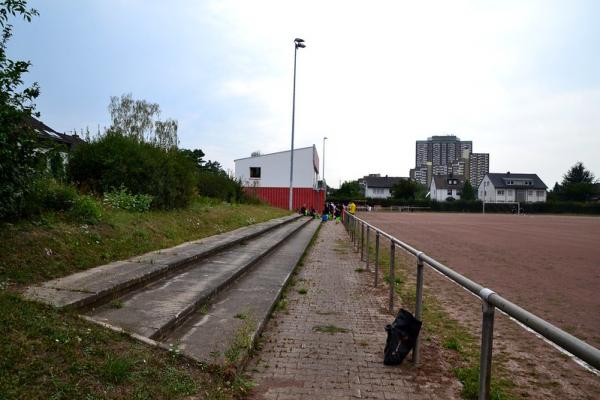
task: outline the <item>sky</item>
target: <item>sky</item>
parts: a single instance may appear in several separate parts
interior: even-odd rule
[[[179,121],[180,148],[201,148],[207,156],[233,171],[235,159],[249,156],[252,151],[273,152],[290,149],[294,47],[293,39],[302,37],[308,46],[297,53],[295,148],[316,145],[321,158],[325,136],[325,177],[330,187],[372,173],[406,177],[415,163],[415,141],[435,135],[454,134],[464,140],[473,140],[473,152],[490,153],[490,172],[537,173],[550,188],[579,160],[600,177],[600,2],[571,0],[515,1],[275,1],[32,0],[28,2],[41,13],[30,23],[14,21],[14,36],[7,46],[10,58],[29,60],[33,63],[25,82],[38,82],[42,93],[37,102],[40,119],[57,131],[102,130],[110,124],[108,105],[111,96],[126,94],[160,104],[163,118],[173,118]]]

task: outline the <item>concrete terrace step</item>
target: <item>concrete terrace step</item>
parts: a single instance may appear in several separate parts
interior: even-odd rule
[[[124,328],[126,331],[156,340],[160,340],[162,336],[181,323],[199,307],[285,241],[291,235],[311,220],[302,218],[271,230],[258,236],[230,247],[225,250],[189,264],[175,275],[170,275],[127,293],[110,303],[89,311],[88,315],[96,321]]]
[[[233,231],[195,241],[187,242],[175,247],[164,250],[155,251],[123,261],[119,261],[80,272],[72,275],[29,287],[24,294],[26,298],[46,303],[58,307],[81,307],[99,303],[126,291],[152,281],[167,274],[172,273],[194,261],[218,252],[299,219],[300,215],[292,215],[237,229]]]
[[[312,221],[267,257],[257,263],[250,271],[213,299],[207,308],[199,310],[184,323],[167,336],[164,342],[170,345],[175,346],[187,356],[202,362],[220,363],[226,360],[230,363],[242,363],[245,356],[244,351],[236,341],[244,343],[253,342],[263,328],[282,290],[319,226],[319,221]]]

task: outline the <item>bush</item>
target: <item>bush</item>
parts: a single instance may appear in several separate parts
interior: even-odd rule
[[[58,181],[44,174],[38,174],[31,182],[27,191],[24,195],[20,211],[20,217],[26,217],[40,214],[45,211],[67,211],[71,209],[78,195],[76,188]]]
[[[77,198],[69,214],[73,219],[79,222],[89,224],[95,224],[101,221],[102,213],[102,208],[100,203],[95,199],[91,196],[83,195]]]
[[[194,163],[175,149],[166,150],[151,143],[145,143],[131,137],[126,137],[116,132],[110,132],[89,143],[79,145],[72,154],[68,167],[68,175],[82,190],[103,194],[111,191],[115,188],[125,187],[129,193],[136,195],[152,195],[152,207],[163,209],[169,209],[187,206],[195,192],[196,180]]]
[[[47,179],[48,185],[45,192],[43,203],[43,207],[45,210],[64,211],[70,210],[73,206],[77,199],[78,195],[76,188],[70,185],[58,182],[53,179]]]
[[[198,191],[200,195],[216,198],[229,202],[242,202],[244,199],[244,193],[240,182],[229,177],[224,173],[218,173],[206,171],[202,171],[198,173]]]
[[[152,202],[153,196],[141,194],[138,195],[130,194],[123,185],[119,190],[108,192],[104,194],[103,203],[110,207],[129,211],[144,212],[149,210]]]

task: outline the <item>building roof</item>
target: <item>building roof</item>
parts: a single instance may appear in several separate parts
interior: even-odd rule
[[[526,189],[547,189],[547,187],[541,179],[536,174],[514,173],[506,172],[508,173],[488,173],[487,175],[495,188],[503,188]],[[526,181],[532,182],[532,184],[525,184]],[[507,183],[512,181],[512,184]]]
[[[367,188],[391,188],[402,180],[408,180],[408,178],[402,177],[392,177],[384,176],[386,177],[376,176],[367,176],[363,178],[363,179]]]
[[[85,142],[77,135],[70,135],[62,133],[56,131],[37,119],[31,116],[29,116],[26,123],[33,129],[35,130],[39,137],[61,143],[65,144],[69,147]]]
[[[434,175],[431,180],[434,181],[436,189],[463,189],[465,182],[465,177],[461,175]],[[458,184],[448,183],[454,179],[458,180]]]
[[[289,150],[283,150],[285,151],[272,152],[274,153],[261,154],[257,156],[251,157],[253,156],[247,157],[241,157],[243,158],[234,159],[234,163],[236,161],[248,159],[261,157],[268,156],[276,154],[284,153],[288,153],[291,151]],[[311,146],[309,146],[301,148],[294,148],[294,152],[295,152],[308,149],[316,149],[316,148],[314,144]]]

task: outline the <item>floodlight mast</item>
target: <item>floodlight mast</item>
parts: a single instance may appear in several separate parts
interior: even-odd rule
[[[305,48],[304,40],[300,38],[296,38],[294,41],[294,61],[293,84],[293,94],[292,117],[291,149],[290,174],[289,197],[289,211],[293,210],[293,173],[294,151],[294,140],[295,118],[295,102],[296,80],[296,68],[297,52],[298,48]]]

